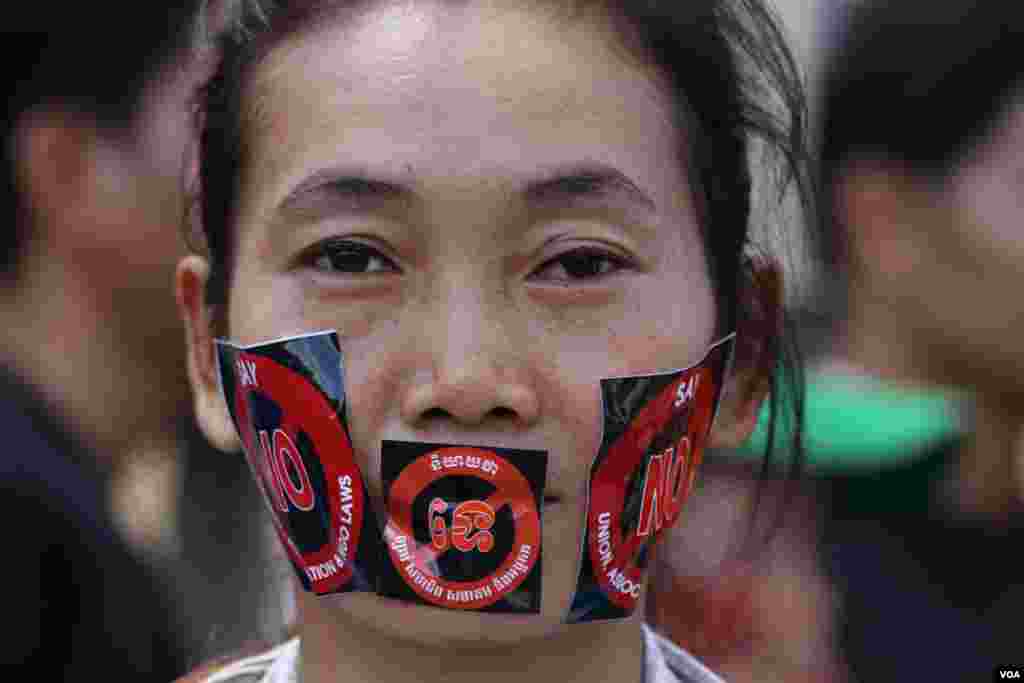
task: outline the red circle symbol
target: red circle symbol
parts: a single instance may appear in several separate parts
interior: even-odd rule
[[[705,439],[710,429],[713,403],[716,395],[711,372],[704,368],[695,368],[665,388],[634,417],[625,433],[610,446],[592,476],[587,518],[589,553],[593,575],[610,602],[624,610],[631,611],[635,608],[643,581],[643,571],[637,564],[645,545],[655,541],[662,531],[676,522],[686,499],[692,490]],[[671,423],[684,421],[685,427],[670,447],[659,453],[646,454],[654,438]],[[627,495],[637,492],[641,501],[639,519],[633,527],[623,531],[623,517]],[[680,385],[688,381],[698,382],[696,394],[684,403],[674,405]],[[630,482],[641,491],[633,492]],[[643,466],[647,467],[644,472],[637,472]]]
[[[241,351],[236,361],[247,365],[250,382],[236,385],[235,402],[236,419],[246,455],[269,503],[275,528],[293,562],[307,577],[315,593],[324,594],[336,591],[351,579],[366,505],[360,472],[355,461],[349,437],[337,414],[325,397],[308,379],[265,356]],[[316,549],[300,549],[290,531],[289,515],[321,515],[325,506],[328,514],[327,542]],[[280,424],[257,433],[249,405],[253,393],[263,394],[281,409]],[[300,432],[307,436],[324,473],[321,490],[327,492],[327,501],[318,496],[296,445]]]
[[[401,471],[390,487],[387,504],[388,518],[385,539],[392,562],[405,583],[421,598],[431,604],[455,609],[472,610],[492,605],[520,586],[532,572],[540,555],[541,525],[537,503],[529,481],[511,462],[492,451],[470,447],[454,446],[434,450],[414,460]],[[454,475],[479,478],[493,485],[496,491],[485,501],[464,501],[456,506],[451,533],[441,540],[442,530],[434,514],[446,503],[438,498],[430,502],[432,542],[421,544],[414,537],[413,503],[428,485],[441,478]],[[435,559],[449,547],[465,551],[491,552],[495,543],[492,531],[496,512],[505,506],[510,508],[514,524],[514,537],[511,549],[497,569],[486,577],[470,581],[449,580],[439,575]]]

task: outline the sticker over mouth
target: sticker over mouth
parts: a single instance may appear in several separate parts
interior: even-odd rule
[[[395,441],[384,441],[380,458],[387,510],[386,539],[387,556],[382,560],[380,594],[392,598],[453,609],[536,614],[540,610],[542,510],[547,454],[541,451]]]

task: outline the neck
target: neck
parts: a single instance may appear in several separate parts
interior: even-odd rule
[[[1006,407],[1019,405],[1018,401],[1007,401],[1001,397],[977,396],[975,402],[973,431],[955,467],[953,494],[955,502],[960,509],[969,514],[988,518],[994,521],[1006,520],[1013,511],[1019,509],[1024,498],[1024,414]]]
[[[608,680],[639,680],[644,646],[637,619],[568,626],[549,636],[519,641],[506,645],[432,646],[406,641],[349,620],[321,598],[301,593],[299,603],[302,626],[301,662],[303,683],[324,683],[342,681],[346,683],[407,683],[411,680],[452,683],[521,683],[532,680],[565,683],[591,683]]]

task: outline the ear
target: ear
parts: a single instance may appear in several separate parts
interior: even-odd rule
[[[176,274],[176,296],[179,310],[186,329],[187,369],[193,392],[195,414],[200,428],[212,445],[223,451],[238,451],[241,447],[235,428],[220,390],[220,379],[216,362],[211,312],[205,298],[206,286],[210,270],[207,259],[192,254],[179,263]]]
[[[726,383],[722,400],[709,441],[711,448],[735,448],[741,446],[751,435],[757,424],[761,407],[770,390],[771,378],[775,370],[783,319],[783,277],[778,264],[763,258],[748,257],[744,261],[742,283],[739,294],[740,306],[737,318],[736,341],[732,372]]]

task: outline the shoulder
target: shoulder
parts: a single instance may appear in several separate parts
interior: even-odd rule
[[[0,490],[7,506],[51,513],[54,518],[64,519],[69,526],[81,526],[83,536],[94,536],[110,527],[106,512],[106,469],[100,466],[105,460],[89,450],[80,439],[45,401],[38,390],[20,379],[10,368],[0,365],[0,428],[4,435],[4,457],[0,459]]]
[[[176,683],[297,683],[299,641],[296,637],[280,645],[255,655],[233,659],[227,658],[208,664],[180,679]]]
[[[694,657],[644,624],[643,629],[645,646],[644,683],[725,683],[722,679]]]

